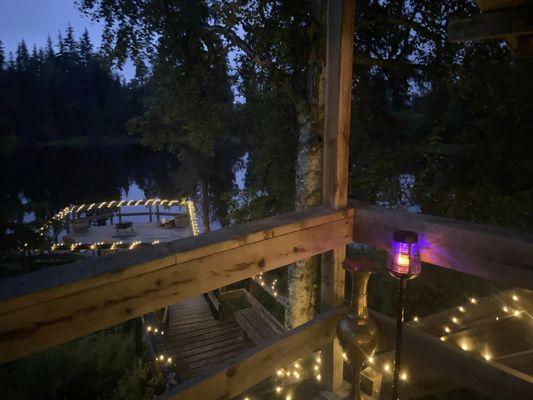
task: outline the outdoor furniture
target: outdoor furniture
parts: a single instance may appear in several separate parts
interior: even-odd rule
[[[89,228],[89,224],[87,220],[78,219],[74,219],[70,221],[70,224],[74,233],[84,233],[88,232]]]
[[[137,235],[136,231],[133,227],[133,222],[120,222],[116,224],[115,225],[115,237],[128,237]]]

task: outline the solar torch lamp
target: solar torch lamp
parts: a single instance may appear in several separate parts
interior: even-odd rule
[[[391,252],[389,255],[387,266],[388,271],[391,275],[399,280],[398,302],[396,336],[396,342],[392,396],[393,400],[399,400],[399,384],[402,342],[402,336],[404,317],[406,284],[408,280],[416,278],[421,273],[421,266],[417,233],[410,231],[394,231]]]

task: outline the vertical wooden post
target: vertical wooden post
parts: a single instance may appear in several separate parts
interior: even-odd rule
[[[328,0],[326,70],[325,125],[324,136],[323,187],[323,204],[335,208],[346,208],[347,202],[350,122],[355,7],[355,0]],[[321,307],[323,312],[344,302],[344,288],[345,272],[341,266],[346,254],[346,247],[340,247],[322,255],[321,272]],[[334,391],[340,388],[343,378],[343,363],[342,350],[337,339],[324,349],[324,370],[325,382],[328,390]]]

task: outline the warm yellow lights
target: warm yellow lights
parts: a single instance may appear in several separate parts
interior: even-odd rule
[[[491,359],[493,358],[491,354],[487,352],[486,351],[483,355],[483,358],[487,361],[493,360]]]
[[[451,319],[454,324],[459,324],[459,322],[460,322],[458,318],[454,316],[455,317],[451,317],[453,318]]]
[[[317,381],[321,382],[319,381],[321,381],[321,376],[319,373],[316,377]]]
[[[519,317],[520,316],[520,312],[519,310],[515,310],[513,313],[513,314],[515,317]]]
[[[444,330],[446,333],[450,333],[451,331],[451,330],[447,325],[446,327],[445,325]]]
[[[464,307],[463,306],[459,306],[458,309],[460,312],[465,313],[466,311]]]
[[[286,395],[285,400],[292,400],[292,396],[293,395],[290,394]]]
[[[473,297],[471,298],[470,299],[470,303],[475,304],[477,304],[477,299]]]
[[[469,351],[470,349],[469,345],[468,344],[466,341],[462,341],[459,345],[461,349],[465,351]]]
[[[390,363],[385,363],[383,367],[384,371],[386,372],[390,372],[391,368],[391,367]]]
[[[512,296],[512,300],[516,302],[517,302],[519,301],[519,297],[517,295],[513,294]]]
[[[342,356],[345,361],[347,361],[348,360],[347,355],[346,353],[343,353]]]
[[[407,379],[408,377],[406,372],[402,372],[400,375],[400,379],[403,381],[407,381]]]
[[[373,356],[369,356],[367,360],[369,364],[373,364],[374,362],[375,361]]]
[[[280,369],[276,371],[277,376],[284,376],[284,370],[282,369]]]
[[[401,253],[397,255],[397,260],[396,260],[398,265],[406,267],[409,267],[410,263],[409,256]]]
[[[506,314],[507,312],[508,314],[509,310],[507,306],[503,306],[502,309]]]
[[[301,368],[300,364],[298,362],[294,362],[294,367],[298,369],[299,368]]]
[[[280,393],[282,392],[282,388],[281,386],[277,386],[275,390],[276,390],[276,393]]]
[[[446,341],[446,336],[441,336],[440,339],[440,341],[444,341],[442,342]]]
[[[313,369],[316,371],[320,370],[319,369],[319,366],[318,365],[314,365]]]
[[[414,316],[413,319],[414,322],[418,322],[419,320],[420,319],[416,316]]]

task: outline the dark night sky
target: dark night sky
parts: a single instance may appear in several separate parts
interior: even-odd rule
[[[48,35],[56,42],[58,30],[64,31],[69,23],[73,26],[77,38],[87,28],[96,49],[101,42],[100,37],[102,30],[102,26],[92,21],[87,17],[83,16],[77,9],[75,0],[0,0],[0,40],[4,43],[6,55],[11,51],[15,52],[17,43],[24,39],[30,50],[35,43],[38,47],[44,46]],[[126,65],[120,74],[129,79],[133,76],[133,69],[131,65]]]

